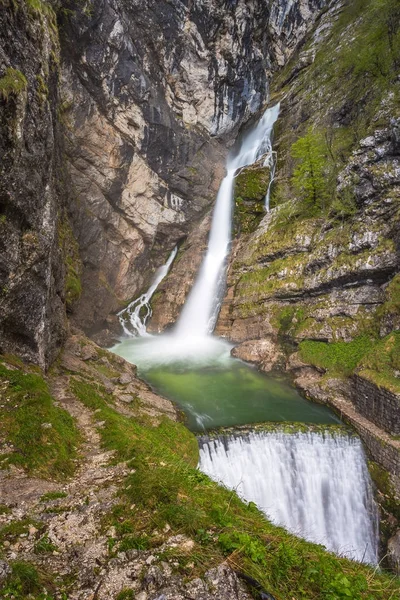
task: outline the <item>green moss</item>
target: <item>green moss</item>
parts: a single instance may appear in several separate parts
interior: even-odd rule
[[[264,206],[266,194],[270,180],[270,169],[267,167],[250,167],[242,170],[235,179],[234,196],[234,229],[235,233],[250,233],[254,231],[265,214],[265,210]]]
[[[236,288],[236,292],[239,297],[254,295],[259,299],[265,299],[270,297],[277,293],[289,293],[291,294],[302,287],[304,283],[304,275],[303,277],[304,265],[308,259],[306,254],[297,254],[274,260],[266,267],[252,270],[241,276]]]
[[[393,332],[378,342],[363,358],[359,364],[360,369],[359,374],[381,387],[388,389],[394,393],[400,394],[400,380],[399,376],[400,370],[400,332]]]
[[[0,78],[0,95],[4,100],[8,101],[10,96],[17,96],[27,89],[28,82],[26,78],[22,72],[16,69],[10,67],[6,69],[4,76]]]
[[[68,311],[71,311],[75,302],[80,298],[82,291],[81,279],[82,269],[82,264],[79,252],[79,246],[74,236],[67,217],[65,214],[60,221],[58,230],[60,246],[64,254],[66,270],[65,287],[66,305]]]
[[[389,472],[373,461],[369,461],[368,464],[370,474],[372,479],[380,493],[379,500],[381,506],[389,513],[394,516],[396,520],[400,522],[400,504],[396,496],[395,490],[390,478]]]
[[[303,361],[334,373],[349,375],[354,372],[361,360],[376,344],[376,340],[367,336],[361,336],[350,342],[345,342],[341,341],[332,343],[319,342],[308,340],[301,342],[299,346],[300,355]]]
[[[378,309],[378,315],[382,318],[388,315],[400,315],[400,274],[397,274],[389,283],[385,290],[385,301],[383,305]]]
[[[48,96],[49,92],[48,86],[47,85],[44,79],[40,74],[36,76],[37,86],[37,92],[39,99],[39,101],[43,104],[46,100]]]
[[[55,491],[53,492],[49,492],[41,496],[40,499],[41,502],[46,502],[50,501],[67,497],[69,495],[65,492],[59,491]]]
[[[41,375],[15,370],[7,369],[5,365],[0,363],[0,384],[3,402],[0,408],[0,432],[6,443],[12,446],[12,450],[8,453],[1,456],[1,463],[3,468],[10,464],[14,464],[38,475],[58,479],[62,479],[73,474],[75,468],[76,448],[79,443],[79,436],[78,431],[72,418],[67,412],[56,406],[49,392],[47,384]]]

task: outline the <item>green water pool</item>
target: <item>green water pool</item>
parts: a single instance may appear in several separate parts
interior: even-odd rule
[[[203,431],[222,426],[241,425],[267,421],[278,422],[286,421],[307,423],[332,424],[341,422],[334,413],[326,407],[307,400],[283,377],[262,374],[252,367],[230,356],[231,346],[216,338],[209,338],[209,343],[205,344],[202,340],[183,346],[171,337],[165,336],[155,337],[126,339],[112,350],[138,366],[138,374],[151,385],[154,390],[172,401],[185,413],[188,427],[194,431]]]

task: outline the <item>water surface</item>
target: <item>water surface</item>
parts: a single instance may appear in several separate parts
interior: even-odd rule
[[[138,374],[151,385],[154,390],[172,401],[185,413],[188,427],[194,431],[203,431],[222,426],[242,425],[267,421],[280,422],[285,421],[326,424],[339,423],[339,419],[326,407],[307,400],[284,378],[262,374],[252,367],[230,356],[231,345],[214,337],[199,338],[191,344],[184,344],[173,336],[164,335],[159,337],[128,338],[112,350],[138,366]]]

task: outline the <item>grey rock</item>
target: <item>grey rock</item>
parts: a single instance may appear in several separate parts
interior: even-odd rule
[[[0,582],[4,581],[11,573],[12,571],[11,566],[4,560],[0,560]]]
[[[400,575],[400,530],[398,530],[394,536],[389,540],[388,545],[388,560],[391,567],[397,575]]]
[[[391,119],[391,149],[393,154],[396,155],[400,155],[400,118],[396,118],[398,119],[392,118],[394,119]]]

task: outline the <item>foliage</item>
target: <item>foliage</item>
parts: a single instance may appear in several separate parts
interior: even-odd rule
[[[11,452],[1,455],[3,469],[8,464],[15,464],[27,470],[41,476],[59,479],[72,475],[75,469],[76,447],[79,442],[79,434],[72,417],[65,411],[55,406],[46,383],[41,375],[19,370],[10,370],[4,364],[0,364],[0,387],[3,401],[0,410],[0,429],[1,437],[13,448]]]
[[[308,209],[309,214],[317,213],[321,210],[325,209],[329,198],[328,177],[327,167],[328,167],[327,153],[325,143],[321,134],[314,132],[310,127],[305,136],[300,138],[293,144],[291,149],[292,157],[298,162],[292,177],[292,186]]]
[[[12,573],[7,578],[2,589],[2,598],[11,598],[15,600],[25,600],[28,598],[35,598],[35,600],[52,600],[53,597],[47,592],[44,586],[49,584],[43,578],[35,566],[23,561],[15,561],[11,563]]]
[[[342,341],[329,343],[306,340],[300,343],[299,348],[301,358],[307,363],[314,365],[338,374],[348,375],[352,373],[365,355],[372,349],[376,341],[368,336],[363,335],[350,342],[344,342]]]
[[[126,589],[122,591],[117,595],[116,600],[135,600],[135,593],[133,590],[129,589]]]
[[[69,495],[65,492],[60,492],[57,491],[53,492],[49,492],[41,496],[40,499],[41,502],[46,502],[67,497]]]
[[[28,83],[26,78],[22,72],[16,69],[10,67],[6,69],[4,76],[0,78],[0,95],[4,100],[8,101],[10,96],[17,96],[26,90]]]
[[[369,353],[365,355],[359,365],[361,370],[360,374],[370,379],[378,385],[387,388],[395,393],[400,393],[400,383],[398,375],[400,371],[400,332],[393,332],[381,340],[373,347]]]
[[[34,549],[35,553],[39,554],[43,554],[57,550],[57,546],[51,542],[51,541],[47,535],[45,535],[37,541],[34,547]]]
[[[74,236],[67,216],[65,214],[59,223],[59,243],[64,253],[66,270],[65,287],[66,305],[68,311],[71,311],[74,304],[80,297],[82,292],[81,278],[82,270],[82,264],[79,252],[79,246]]]

